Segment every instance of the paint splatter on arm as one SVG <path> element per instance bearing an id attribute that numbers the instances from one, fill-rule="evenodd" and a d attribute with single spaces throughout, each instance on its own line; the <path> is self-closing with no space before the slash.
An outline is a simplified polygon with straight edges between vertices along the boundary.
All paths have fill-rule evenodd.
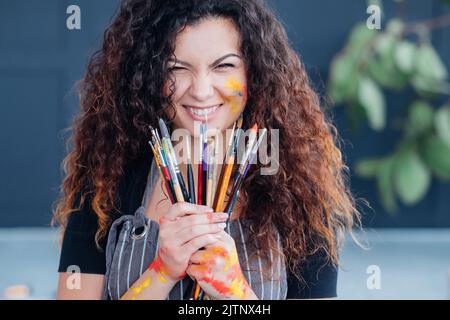
<path id="1" fill-rule="evenodd" d="M 241 300 L 250 299 L 258 299 L 251 288 L 242 272 L 239 262 L 237 252 L 235 248 L 229 251 L 223 247 L 217 246 L 206 248 L 199 256 L 198 264 L 192 264 L 188 270 L 189 274 L 196 278 L 199 283 L 208 295 L 215 299 L 237 299 Z"/>
<path id="2" fill-rule="evenodd" d="M 173 280 L 168 274 L 167 270 L 158 254 L 149 267 L 133 285 L 122 297 L 121 300 L 154 300 L 165 299 L 177 282 L 185 276 L 180 276 L 179 280 Z"/>

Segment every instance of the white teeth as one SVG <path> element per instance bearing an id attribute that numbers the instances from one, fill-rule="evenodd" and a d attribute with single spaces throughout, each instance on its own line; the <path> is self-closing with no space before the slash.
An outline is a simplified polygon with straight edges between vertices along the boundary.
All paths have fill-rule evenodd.
<path id="1" fill-rule="evenodd" d="M 189 108 L 190 111 L 195 115 L 199 116 L 203 116 L 205 115 L 213 112 L 219 108 L 219 106 L 214 106 L 216 107 L 200 109 L 194 108 Z"/>

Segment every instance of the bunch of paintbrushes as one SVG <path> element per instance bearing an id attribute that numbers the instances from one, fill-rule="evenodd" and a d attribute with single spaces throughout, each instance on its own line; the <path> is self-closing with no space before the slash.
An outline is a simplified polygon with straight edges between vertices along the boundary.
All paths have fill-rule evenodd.
<path id="1" fill-rule="evenodd" d="M 179 166 L 171 140 L 167 127 L 164 121 L 160 118 L 159 122 L 160 130 L 162 135 L 162 139 L 157 131 L 152 126 L 150 128 L 152 135 L 151 141 L 149 141 L 161 177 L 164 182 L 166 191 L 172 203 L 189 201 L 187 202 L 192 202 L 190 193 L 186 189 L 183 177 L 180 171 Z"/>
<path id="2" fill-rule="evenodd" d="M 187 163 L 187 177 L 188 183 L 186 188 L 175 154 L 167 127 L 163 120 L 158 120 L 162 138 L 154 128 L 150 127 L 152 135 L 150 143 L 159 172 L 168 196 L 173 203 L 186 201 L 212 207 L 215 212 L 226 212 L 230 218 L 244 180 L 251 165 L 254 161 L 259 147 L 266 133 L 266 129 L 262 129 L 257 140 L 257 134 L 258 128 L 256 124 L 250 130 L 247 146 L 241 159 L 239 167 L 236 171 L 233 180 L 231 177 L 236 160 L 240 141 L 242 136 L 242 126 L 243 120 L 242 115 L 234 125 L 227 146 L 219 178 L 217 181 L 219 148 L 219 132 L 217 131 L 215 138 L 208 142 L 207 131 L 207 121 L 201 124 L 199 139 L 200 144 L 199 151 L 199 160 L 197 174 L 197 195 L 195 195 L 195 185 L 192 166 L 190 137 L 186 137 Z M 195 300 L 203 298 L 203 293 L 199 285 L 195 282 L 193 296 Z M 225 198 L 231 185 L 231 190 L 225 205 Z"/>

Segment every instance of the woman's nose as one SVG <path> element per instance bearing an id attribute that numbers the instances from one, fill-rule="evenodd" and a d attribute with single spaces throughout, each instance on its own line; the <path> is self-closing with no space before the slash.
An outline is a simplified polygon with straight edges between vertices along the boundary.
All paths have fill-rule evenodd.
<path id="1" fill-rule="evenodd" d="M 208 75 L 202 75 L 194 78 L 193 78 L 190 89 L 190 94 L 196 99 L 200 101 L 204 101 L 209 99 L 210 98 L 214 95 L 214 86 L 211 79 Z"/>

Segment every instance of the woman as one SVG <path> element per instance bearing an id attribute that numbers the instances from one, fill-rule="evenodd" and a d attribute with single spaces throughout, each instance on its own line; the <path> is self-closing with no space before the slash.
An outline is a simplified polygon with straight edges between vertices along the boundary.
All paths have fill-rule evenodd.
<path id="1" fill-rule="evenodd" d="M 74 125 L 74 147 L 63 162 L 67 175 L 62 186 L 62 195 L 55 212 L 55 219 L 62 224 L 64 233 L 59 272 L 58 298 L 167 299 L 188 298 L 195 278 L 207 297 L 215 299 L 259 299 L 330 298 L 336 296 L 338 257 L 343 232 L 350 231 L 357 216 L 353 200 L 345 184 L 344 169 L 341 154 L 334 141 L 334 128 L 325 118 L 300 59 L 290 46 L 283 27 L 261 0 L 132 0 L 123 2 L 117 17 L 106 30 L 103 47 L 91 59 L 81 89 L 81 111 Z M 160 116 L 170 121 L 171 129 L 184 128 L 197 140 L 194 122 L 208 120 L 208 126 L 224 131 L 232 127 L 242 111 L 244 121 L 243 128 L 247 129 L 255 123 L 262 128 L 279 130 L 279 168 L 273 175 L 260 175 L 261 164 L 253 165 L 246 178 L 230 222 L 231 229 L 224 230 L 225 215 L 213 213 L 209 207 L 185 203 L 172 205 L 164 193 L 161 182 L 150 167 L 154 166 L 148 145 L 149 125 L 156 126 Z M 153 248 L 149 258 L 142 257 L 140 269 L 135 271 L 137 249 L 133 246 L 127 259 L 117 252 L 116 239 L 124 246 L 118 220 L 136 211 L 143 197 L 145 216 L 151 223 L 150 242 L 144 242 L 142 254 Z M 72 290 L 66 285 L 72 275 L 65 272 L 73 264 L 80 269 L 81 289 Z M 181 164 L 181 172 L 186 173 L 185 164 Z"/>

